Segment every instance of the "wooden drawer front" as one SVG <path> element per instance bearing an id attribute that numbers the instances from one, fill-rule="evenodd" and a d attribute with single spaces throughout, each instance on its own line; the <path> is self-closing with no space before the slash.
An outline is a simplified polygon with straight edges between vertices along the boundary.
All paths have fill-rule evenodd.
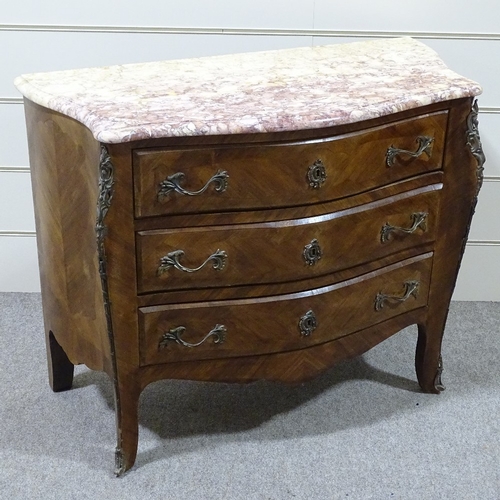
<path id="1" fill-rule="evenodd" d="M 135 206 L 136 218 L 166 214 L 212 212 L 258 208 L 295 206 L 315 203 L 347 196 L 421 173 L 441 168 L 447 113 L 443 111 L 357 133 L 307 142 L 269 145 L 227 146 L 200 148 L 134 150 Z M 387 165 L 388 150 L 392 147 L 413 152 L 419 149 L 417 137 L 431 137 L 433 141 L 428 154 L 424 152 L 416 158 L 404 153 L 394 155 L 392 167 Z M 323 165 L 326 178 L 319 187 L 313 188 L 314 179 L 321 179 L 319 161 Z M 177 188 L 194 193 L 201 190 L 200 194 L 179 193 Z M 160 183 L 166 183 L 161 194 Z"/>
<path id="2" fill-rule="evenodd" d="M 282 222 L 146 231 L 137 234 L 138 286 L 139 293 L 171 290 L 230 286 L 234 285 L 275 283 L 298 280 L 323 275 L 376 259 L 409 247 L 434 241 L 441 184 L 436 184 L 349 209 L 322 216 Z"/>
<path id="3" fill-rule="evenodd" d="M 432 253 L 421 255 L 345 282 L 305 292 L 274 297 L 147 307 L 139 309 L 141 363 L 145 365 L 172 361 L 229 357 L 261 354 L 299 349 L 341 337 L 400 314 L 427 305 Z"/>

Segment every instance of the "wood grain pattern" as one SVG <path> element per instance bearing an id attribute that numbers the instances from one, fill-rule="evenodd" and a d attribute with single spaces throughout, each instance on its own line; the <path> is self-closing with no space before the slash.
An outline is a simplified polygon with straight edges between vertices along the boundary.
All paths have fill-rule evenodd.
<path id="1" fill-rule="evenodd" d="M 433 185 L 346 210 L 308 218 L 269 223 L 198 227 L 138 232 L 137 237 L 138 293 L 189 288 L 222 287 L 250 284 L 269 284 L 309 278 L 327 274 L 357 265 L 414 246 L 432 242 L 435 236 L 435 225 L 438 215 L 439 191 L 442 185 Z M 226 253 L 224 269 L 215 269 L 212 260 L 196 272 L 187 272 L 171 267 L 160 274 L 158 270 L 163 256 L 180 249 L 185 253 L 178 261 L 188 268 L 196 268 L 219 249 Z M 412 214 L 421 212 L 427 213 L 425 229 L 419 228 L 413 233 L 395 232 L 383 243 L 381 235 L 382 228 L 386 223 L 405 228 L 412 226 Z M 321 257 L 314 265 L 309 265 L 304 257 L 304 248 L 315 239 L 321 251 Z M 353 251 L 353 242 L 364 251 Z"/>
<path id="2" fill-rule="evenodd" d="M 457 101 L 450 111 L 450 120 L 446 140 L 447 146 L 443 164 L 444 176 L 444 184 L 441 201 L 441 215 L 437 229 L 439 237 L 436 242 L 429 300 L 429 312 L 425 320 L 419 324 L 419 335 L 416 353 L 416 370 L 420 386 L 425 392 L 438 393 L 442 390 L 440 386 L 440 375 L 441 345 L 449 307 L 462 257 L 475 205 L 478 186 L 477 163 L 466 143 L 467 137 L 467 118 L 471 111 L 472 99 L 466 99 Z"/>
<path id="3" fill-rule="evenodd" d="M 195 302 L 227 300 L 242 298 L 252 298 L 276 296 L 292 293 L 300 293 L 304 291 L 329 286 L 335 283 L 346 281 L 396 263 L 400 261 L 412 258 L 433 251 L 433 244 L 429 243 L 406 249 L 394 254 L 386 255 L 382 258 L 330 274 L 313 278 L 273 284 L 255 284 L 240 286 L 170 291 L 159 293 L 139 295 L 137 301 L 139 307 L 160 306 L 167 304 L 178 304 Z"/>
<path id="4" fill-rule="evenodd" d="M 111 372 L 109 343 L 106 334 L 101 285 L 98 272 L 95 224 L 98 184 L 97 180 L 99 155 L 99 146 L 87 129 L 74 120 L 25 100 L 25 105 L 35 212 L 35 216 L 45 330 L 48 337 L 50 331 L 73 364 L 86 363 L 90 368 Z M 50 365 L 57 361 L 49 356 L 49 371 L 57 372 Z"/>
<path id="5" fill-rule="evenodd" d="M 138 416 L 137 412 L 140 389 L 138 332 L 137 327 L 137 312 L 135 252 L 135 236 L 133 228 L 133 191 L 129 148 L 122 145 L 108 145 L 107 147 L 114 170 L 114 182 L 113 199 L 105 221 L 107 232 L 105 240 L 105 249 L 107 261 L 107 279 L 110 303 L 113 344 L 115 355 L 116 370 L 114 376 L 117 433 L 116 472 L 118 476 L 133 465 L 137 451 Z"/>
<path id="6" fill-rule="evenodd" d="M 165 214 L 210 212 L 313 204 L 347 196 L 420 173 L 441 168 L 447 117 L 446 111 L 379 127 L 368 131 L 305 142 L 251 146 L 243 144 L 229 147 L 167 150 L 134 150 L 135 202 L 136 217 L 142 217 Z M 160 183 L 178 171 L 186 175 L 182 186 L 189 191 L 200 190 L 217 171 L 226 171 L 229 176 L 228 188 L 224 193 L 218 193 L 211 187 L 200 196 L 187 196 L 173 192 L 163 201 L 159 201 L 157 195 Z M 424 154 L 415 159 L 404 155 L 399 155 L 394 167 L 386 168 L 386 153 L 390 146 L 412 151 L 417 149 L 417 136 L 427 136 L 435 138 L 431 156 Z M 319 189 L 310 188 L 307 176 L 308 168 L 320 159 L 325 166 L 327 179 Z"/>
<path id="7" fill-rule="evenodd" d="M 107 146 L 114 173 L 113 199 L 105 220 L 106 283 L 109 294 L 110 328 L 106 325 L 95 232 L 100 146 L 78 122 L 25 101 L 28 126 L 50 378 L 54 391 L 70 388 L 74 363 L 82 363 L 111 375 L 115 393 L 117 432 L 117 474 L 122 473 L 134 465 L 138 442 L 138 402 L 142 389 L 152 381 L 169 378 L 242 382 L 264 379 L 296 383 L 309 379 L 340 360 L 361 354 L 411 323 L 420 325 L 415 359 L 418 381 L 425 392 L 438 392 L 442 333 L 474 205 L 477 180 L 475 159 L 466 145 L 466 120 L 471 108 L 471 99 L 459 99 L 360 123 L 325 129 L 283 133 L 148 140 Z M 184 198 L 174 195 L 164 203 L 156 203 L 156 190 L 162 178 L 182 168 L 188 173 L 185 188 L 196 189 L 213 168 L 230 168 L 230 189 L 223 195 Z M 175 248 L 186 250 L 184 265 L 195 268 L 208 252 L 227 244 L 230 265 L 214 279 L 214 273 L 156 277 L 157 259 Z M 218 346 L 208 341 L 193 349 L 174 342 L 159 350 L 162 334 L 179 325 L 187 327 L 182 339 L 195 344 L 219 322 L 227 327 L 226 341 Z M 390 145 L 414 151 L 417 135 L 434 135 L 433 155 L 414 160 L 400 156 L 400 165 L 387 167 L 384 156 Z M 388 243 L 380 243 L 380 227 L 385 223 L 408 227 L 413 211 L 428 211 L 427 230 L 408 235 L 393 233 Z M 374 298 L 380 292 L 402 297 L 407 279 L 420 280 L 419 293 L 402 303 L 386 303 L 381 311 L 375 311 Z M 304 167 L 319 158 L 327 165 L 327 182 L 318 190 L 306 186 Z M 301 250 L 315 237 L 324 251 L 321 261 L 310 267 L 304 263 Z M 309 310 L 313 310 L 319 323 L 310 336 L 301 337 L 297 321 Z"/>
<path id="8" fill-rule="evenodd" d="M 158 306 L 139 309 L 139 318 L 141 329 L 141 360 L 143 365 L 196 359 L 210 359 L 287 351 L 301 349 L 341 337 L 388 319 L 394 316 L 426 305 L 432 260 L 432 254 L 425 254 L 356 278 L 320 289 L 277 297 Z M 182 339 L 191 343 L 197 343 L 218 324 L 224 325 L 227 330 L 225 341 L 217 344 L 210 338 L 200 345 L 192 348 L 170 342 L 163 348 L 158 347 L 164 333 L 179 326 L 187 327 Z M 388 302 L 381 311 L 376 311 L 374 306 L 376 295 L 381 292 L 399 296 L 404 294 L 406 280 L 417 280 L 420 284 L 417 296 L 410 296 L 406 302 Z M 302 336 L 298 325 L 301 318 L 309 310 L 313 311 L 317 319 L 317 328 L 307 337 Z"/>
<path id="9" fill-rule="evenodd" d="M 252 223 L 277 222 L 295 219 L 320 216 L 326 213 L 331 213 L 345 210 L 377 201 L 406 192 L 436 184 L 442 183 L 443 177 L 442 171 L 435 171 L 421 174 L 355 195 L 318 204 L 297 207 L 277 208 L 270 208 L 266 210 L 230 211 L 218 213 L 188 214 L 176 214 L 160 216 L 151 218 L 135 219 L 134 226 L 136 231 L 146 231 L 158 229 L 167 229 L 225 225 Z"/>
<path id="10" fill-rule="evenodd" d="M 266 380 L 293 384 L 307 381 L 329 369 L 339 362 L 362 354 L 406 327 L 423 321 L 428 309 L 424 307 L 394 317 L 382 323 L 367 328 L 347 336 L 306 349 L 265 355 L 191 361 L 141 367 L 142 388 L 155 381 L 167 378 L 204 381 L 214 381 L 230 383 L 249 383 L 259 380 Z"/>

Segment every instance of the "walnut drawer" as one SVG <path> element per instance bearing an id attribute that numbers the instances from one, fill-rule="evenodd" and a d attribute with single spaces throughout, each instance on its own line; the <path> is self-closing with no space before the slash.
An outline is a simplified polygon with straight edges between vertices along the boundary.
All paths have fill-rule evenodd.
<path id="1" fill-rule="evenodd" d="M 363 205 L 321 216 L 276 222 L 142 231 L 137 234 L 138 293 L 146 293 L 168 290 L 231 286 L 235 285 L 276 283 L 311 278 L 354 266 L 416 245 L 434 242 L 441 184 L 434 184 Z"/>
<path id="2" fill-rule="evenodd" d="M 214 147 L 163 149 L 138 149 L 133 151 L 135 202 L 135 216 L 139 218 L 167 214 L 211 212 L 293 206 L 312 204 L 347 196 L 418 174 L 441 168 L 448 111 L 442 111 L 350 134 L 301 142 L 260 145 L 223 145 Z M 428 153 L 424 152 L 416 158 L 404 153 L 396 155 L 392 167 L 387 164 L 388 150 L 392 147 L 414 152 L 419 148 L 418 137 L 434 138 Z M 310 186 L 319 170 L 318 161 L 324 166 L 326 180 L 317 188 Z M 183 189 L 192 193 L 204 189 L 199 195 L 182 194 L 174 189 Z M 163 195 L 159 195 L 161 182 L 167 182 L 162 191 Z"/>
<path id="3" fill-rule="evenodd" d="M 299 293 L 255 299 L 233 300 L 145 307 L 139 309 L 140 347 L 142 365 L 184 360 L 218 358 L 261 354 L 299 349 L 338 338 L 427 304 L 432 258 L 432 253 L 426 253 L 341 283 Z M 314 326 L 311 314 L 315 316 L 316 327 L 309 333 L 301 333 L 301 329 Z M 385 300 L 382 294 L 394 296 Z"/>

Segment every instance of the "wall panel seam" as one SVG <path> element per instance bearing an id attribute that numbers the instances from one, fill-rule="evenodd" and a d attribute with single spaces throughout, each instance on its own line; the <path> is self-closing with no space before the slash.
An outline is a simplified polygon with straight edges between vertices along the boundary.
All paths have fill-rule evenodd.
<path id="1" fill-rule="evenodd" d="M 22 167 L 4 166 L 0 166 L 0 173 L 30 173 L 30 168 L 28 167 Z"/>
<path id="2" fill-rule="evenodd" d="M 23 98 L 15 97 L 0 97 L 0 104 L 23 104 Z"/>
<path id="3" fill-rule="evenodd" d="M 480 113 L 485 114 L 500 114 L 500 106 L 485 106 L 483 107 L 479 106 Z"/>
<path id="4" fill-rule="evenodd" d="M 37 236 L 35 231 L 29 231 L 9 230 L 10 231 L 4 230 L 0 230 L 0 237 L 33 237 Z"/>
<path id="5" fill-rule="evenodd" d="M 471 239 L 467 241 L 467 246 L 496 246 L 500 247 L 500 240 L 483 240 Z"/>
<path id="6" fill-rule="evenodd" d="M 0 31 L 34 31 L 63 32 L 138 33 L 163 34 L 167 33 L 176 34 L 203 34 L 226 35 L 252 35 L 275 36 L 305 36 L 328 37 L 361 37 L 382 38 L 391 37 L 410 36 L 416 38 L 480 40 L 500 40 L 500 33 L 464 32 L 437 32 L 415 31 L 373 30 L 334 30 L 309 28 L 297 29 L 261 28 L 200 27 L 147 26 L 120 26 L 67 24 L 0 24 Z"/>

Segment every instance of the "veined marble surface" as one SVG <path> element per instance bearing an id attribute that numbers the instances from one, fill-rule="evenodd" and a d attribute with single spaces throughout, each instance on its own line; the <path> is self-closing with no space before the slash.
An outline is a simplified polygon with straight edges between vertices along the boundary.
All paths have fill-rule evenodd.
<path id="1" fill-rule="evenodd" d="M 24 96 L 41 105 L 74 118 L 87 126 L 97 140 L 107 144 L 150 138 L 267 132 L 317 128 L 361 121 L 436 102 L 481 94 L 481 88 L 478 84 L 449 70 L 435 52 L 423 44 L 410 38 L 399 38 L 354 43 L 190 59 L 21 75 L 14 83 Z"/>

